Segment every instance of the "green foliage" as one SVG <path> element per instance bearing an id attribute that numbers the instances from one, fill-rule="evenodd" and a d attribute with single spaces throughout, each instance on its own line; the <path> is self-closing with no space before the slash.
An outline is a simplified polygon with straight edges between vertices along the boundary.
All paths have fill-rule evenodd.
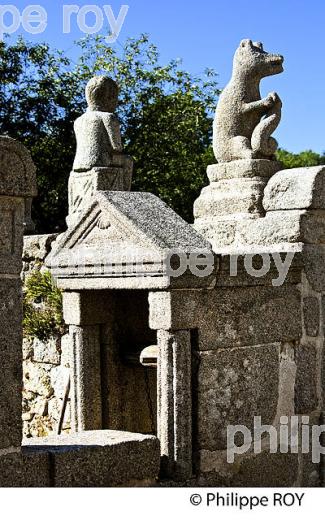
<path id="1" fill-rule="evenodd" d="M 25 337 L 37 338 L 43 341 L 51 337 L 64 334 L 64 326 L 62 308 L 62 295 L 60 291 L 54 284 L 50 273 L 47 271 L 42 272 L 37 270 L 27 277 L 24 288 L 24 310 L 23 329 Z"/>
<path id="2" fill-rule="evenodd" d="M 67 205 L 67 184 L 73 158 L 74 141 L 73 130 L 73 122 L 82 109 L 80 105 L 80 96 L 74 94 L 78 89 L 78 79 L 71 73 L 69 60 L 57 51 L 51 51 L 46 44 L 29 44 L 20 39 L 15 44 L 9 45 L 5 42 L 0 42 L 0 133 L 9 135 L 22 141 L 30 150 L 38 169 L 38 179 L 39 195 L 34 206 L 34 217 L 41 232 L 63 228 Z"/>
<path id="3" fill-rule="evenodd" d="M 68 204 L 67 199 L 68 178 L 73 163 L 75 148 L 73 121 L 86 110 L 84 89 L 88 80 L 95 74 L 109 75 L 117 81 L 120 87 L 120 104 L 118 110 L 126 152 L 136 160 L 132 190 L 149 191 L 159 196 L 189 222 L 192 218 L 193 202 L 206 182 L 206 167 L 215 161 L 211 147 L 212 117 L 219 93 L 215 71 L 208 69 L 198 78 L 184 70 L 180 60 L 173 60 L 166 64 L 161 64 L 157 47 L 151 43 L 145 34 L 136 39 L 129 38 L 122 47 L 111 46 L 100 36 L 83 38 L 77 44 L 82 52 L 80 58 L 75 64 L 61 52 L 50 48 L 47 44 L 28 44 L 22 39 L 11 45 L 6 42 L 0 42 L 0 134 L 7 134 L 20 140 L 31 150 L 37 169 L 39 195 L 34 202 L 33 215 L 39 234 L 64 230 Z M 325 164 L 325 156 L 308 150 L 295 155 L 281 148 L 278 152 L 278 158 L 286 168 Z"/>
<path id="4" fill-rule="evenodd" d="M 298 154 L 294 154 L 280 148 L 277 153 L 277 159 L 283 164 L 284 168 L 288 169 L 292 168 L 305 167 L 316 166 L 325 164 L 325 155 L 324 153 L 321 155 L 317 153 L 310 150 L 304 151 Z"/>
<path id="5" fill-rule="evenodd" d="M 90 40 L 86 38 L 80 42 L 82 49 L 81 67 L 88 78 L 92 73 L 106 74 L 116 79 L 120 87 L 120 102 L 119 115 L 122 126 L 126 152 L 135 159 L 133 190 L 149 191 L 159 196 L 177 212 L 187 220 L 192 220 L 193 204 L 201 189 L 206 183 L 206 167 L 213 159 L 212 149 L 210 145 L 212 136 L 212 120 L 211 115 L 215 108 L 218 94 L 215 71 L 207 69 L 202 77 L 198 78 L 181 69 L 182 60 L 174 60 L 164 66 L 159 64 L 159 54 L 156 46 L 150 43 L 147 36 L 143 35 L 138 39 L 129 39 L 124 46 L 122 55 L 118 56 L 113 48 L 106 45 L 100 36 Z"/>
<path id="6" fill-rule="evenodd" d="M 81 56 L 77 63 L 73 63 L 59 51 L 50 49 L 48 45 L 27 43 L 21 39 L 13 45 L 0 42 L 0 133 L 5 133 L 22 140 L 31 151 L 38 170 L 38 181 L 39 195 L 34 204 L 34 217 L 38 232 L 52 232 L 64 229 L 67 210 L 67 192 L 68 178 L 73 162 L 75 147 L 73 131 L 73 122 L 85 109 L 84 89 L 87 82 L 94 74 L 106 74 L 116 79 L 120 87 L 120 105 L 118 110 L 126 152 L 133 156 L 136 164 L 132 189 L 150 191 L 160 196 L 185 218 L 192 219 L 192 205 L 204 183 L 206 166 L 212 161 L 211 142 L 212 123 L 211 114 L 216 105 L 218 93 L 215 71 L 207 69 L 201 77 L 195 77 L 182 69 L 180 60 L 174 60 L 164 66 L 159 63 L 159 54 L 156 46 L 150 43 L 147 36 L 143 35 L 137 39 L 128 39 L 122 48 L 109 46 L 103 37 L 88 37 L 79 41 Z"/>

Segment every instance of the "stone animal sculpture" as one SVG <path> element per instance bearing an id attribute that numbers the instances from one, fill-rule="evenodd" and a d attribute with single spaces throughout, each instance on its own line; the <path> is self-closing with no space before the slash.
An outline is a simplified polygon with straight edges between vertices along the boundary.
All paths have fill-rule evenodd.
<path id="1" fill-rule="evenodd" d="M 249 40 L 243 40 L 235 53 L 232 78 L 220 96 L 214 123 L 213 149 L 218 162 L 227 162 L 243 159 L 274 159 L 274 155 L 277 149 L 277 142 L 271 135 L 280 123 L 282 103 L 278 95 L 274 91 L 261 100 L 260 87 L 261 79 L 268 76 L 281 73 L 283 69 L 283 56 L 271 54 L 264 51 L 262 43 L 256 43 Z"/>

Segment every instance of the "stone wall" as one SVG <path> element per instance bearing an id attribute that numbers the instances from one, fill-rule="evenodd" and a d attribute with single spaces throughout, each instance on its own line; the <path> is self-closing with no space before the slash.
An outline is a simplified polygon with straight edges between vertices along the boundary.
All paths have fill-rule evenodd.
<path id="1" fill-rule="evenodd" d="M 70 177 L 70 212 L 68 229 L 49 253 L 54 236 L 32 237 L 25 240 L 23 279 L 34 270 L 43 270 L 45 260 L 63 293 L 63 318 L 70 331 L 44 341 L 34 337 L 24 341 L 23 415 L 25 436 L 45 437 L 57 430 L 65 390 L 71 376 L 71 409 L 66 414 L 65 431 L 74 430 L 71 435 L 24 441 L 33 451 L 48 452 L 52 485 L 107 485 L 138 480 L 153 483 L 160 463 L 160 477 L 185 485 L 216 486 L 318 486 L 324 484 L 324 456 L 316 458 L 310 446 L 300 443 L 306 427 L 323 425 L 324 397 L 325 204 L 324 166 L 283 171 L 275 159 L 276 142 L 271 136 L 281 117 L 281 99 L 275 94 L 256 100 L 259 82 L 268 68 L 257 69 L 267 55 L 261 45 L 247 40 L 240 43 L 231 87 L 224 90 L 217 112 L 214 149 L 218 163 L 208 168 L 209 184 L 196 202 L 194 229 L 157 198 L 149 194 L 103 190 L 103 172 L 112 166 L 104 163 L 91 174 L 94 190 L 90 199 L 78 171 Z M 21 305 L 21 293 L 8 285 L 6 264 L 3 286 L 6 315 L 1 354 L 7 364 L 7 339 L 17 326 L 19 334 L 10 339 L 16 356 L 10 364 L 9 378 L 15 368 L 13 387 L 3 384 L 5 395 L 2 447 L 20 447 L 20 385 L 21 316 L 12 312 L 11 294 Z M 215 260 L 208 278 L 189 269 L 180 276 L 172 276 L 166 265 L 166 253 L 193 254 Z M 248 433 L 231 461 L 228 433 L 229 425 Z M 157 371 L 139 365 L 139 354 L 149 347 L 157 351 Z M 84 136 L 103 146 L 104 139 L 89 127 Z M 16 278 L 21 268 L 21 242 L 16 251 Z M 283 57 L 272 55 L 277 72 L 281 72 Z M 78 210 L 71 202 L 87 201 L 79 219 Z M 2 209 L 9 226 L 8 200 L 2 200 Z M 10 257 L 12 242 L 4 243 L 4 253 Z M 290 261 L 285 272 L 277 262 Z M 234 256 L 239 262 L 238 272 L 233 272 Z M 245 93 L 252 102 L 239 103 Z M 257 257 L 262 260 L 262 266 L 251 263 Z M 10 440 L 5 425 L 10 420 Z M 21 199 L 13 202 L 22 211 Z"/>
<path id="2" fill-rule="evenodd" d="M 201 328 L 199 347 L 196 353 L 197 363 L 196 381 L 198 392 L 196 407 L 197 445 L 193 448 L 197 453 L 197 467 L 201 477 L 200 484 L 215 480 L 217 475 L 223 485 L 240 486 L 256 485 L 258 476 L 259 486 L 275 485 L 302 486 L 320 486 L 320 465 L 312 462 L 312 454 L 278 453 L 269 453 L 269 439 L 265 436 L 261 454 L 248 452 L 243 456 L 237 456 L 235 464 L 226 464 L 226 425 L 243 425 L 253 432 L 253 417 L 261 417 L 261 424 L 275 426 L 278 431 L 281 417 L 296 417 L 301 422 L 302 415 L 308 419 L 310 426 L 318 423 L 322 409 L 322 396 L 324 385 L 322 378 L 322 361 L 324 354 L 324 333 L 321 309 L 322 294 L 311 287 L 303 270 L 299 281 L 294 279 L 296 274 L 281 288 L 255 286 L 249 287 L 219 288 L 219 298 L 210 297 L 203 305 L 210 316 L 215 315 L 214 321 L 218 327 L 209 329 L 206 325 Z"/>
<path id="3" fill-rule="evenodd" d="M 246 271 L 243 252 L 238 258 L 238 271 L 236 275 L 230 273 L 231 255 L 218 253 L 215 283 L 208 288 L 141 290 L 82 291 L 65 293 L 65 321 L 70 324 L 70 337 L 53 338 L 44 344 L 38 340 L 24 341 L 24 402 L 25 436 L 43 436 L 56 430 L 69 368 L 68 351 L 83 352 L 90 392 L 84 401 L 87 420 L 92 428 L 95 378 L 99 380 L 101 407 L 95 418 L 103 421 L 98 429 L 126 430 L 130 432 L 155 433 L 160 436 L 163 475 L 186 485 L 259 486 L 318 486 L 322 484 L 321 464 L 312 461 L 310 453 L 271 453 L 267 436 L 263 440 L 261 454 L 250 451 L 237 457 L 234 464 L 227 463 L 227 426 L 240 424 L 252 431 L 254 417 L 260 417 L 262 424 L 274 426 L 279 433 L 281 418 L 307 418 L 310 426 L 320 423 L 323 406 L 324 378 L 324 312 L 325 290 L 324 263 L 320 255 L 324 245 L 307 244 L 296 249 L 290 268 L 282 286 L 273 285 L 279 273 L 272 259 L 269 272 L 258 278 Z M 136 354 L 138 345 L 156 344 L 156 339 L 161 353 L 157 375 L 151 368 L 149 374 L 149 392 L 152 402 L 152 415 L 159 419 L 152 429 L 144 368 L 126 364 L 122 354 Z M 51 237 L 31 237 L 25 239 L 24 274 L 40 268 L 50 250 Z M 248 253 L 258 256 L 262 250 L 259 243 L 246 249 Z M 95 362 L 98 340 L 103 347 Z M 70 413 L 69 408 L 64 426 L 68 432 Z M 156 387 L 158 394 L 158 412 L 156 408 Z M 290 251 L 289 245 L 285 244 L 284 251 Z M 317 255 L 313 262 L 315 247 Z"/>
<path id="4" fill-rule="evenodd" d="M 22 405 L 23 433 L 24 437 L 43 437 L 57 431 L 58 423 L 62 408 L 63 399 L 69 375 L 69 357 L 67 341 L 65 336 L 61 337 L 52 337 L 45 341 L 35 338 L 25 337 L 23 341 L 23 401 Z M 23 264 L 22 276 L 24 280 L 34 271 L 44 269 L 44 261 L 51 248 L 52 243 L 58 235 L 40 235 L 24 237 Z M 63 432 L 70 432 L 70 402 L 68 402 L 63 424 Z"/>
<path id="5" fill-rule="evenodd" d="M 234 463 L 227 463 L 227 425 L 241 425 L 254 433 L 254 418 L 260 417 L 263 425 L 273 425 L 279 436 L 281 417 L 298 422 L 301 429 L 302 419 L 311 427 L 320 423 L 323 406 L 324 384 L 324 314 L 325 287 L 318 287 L 319 276 L 307 279 L 301 256 L 297 254 L 283 287 L 273 287 L 267 277 L 254 279 L 240 270 L 237 277 L 229 278 L 229 257 L 221 257 L 219 275 L 214 289 L 203 291 L 173 291 L 170 295 L 162 292 L 150 293 L 150 323 L 152 328 L 185 329 L 191 330 L 192 362 L 192 441 L 195 478 L 183 482 L 184 485 L 255 486 L 318 486 L 322 484 L 321 464 L 312 460 L 312 449 L 309 453 L 293 452 L 270 452 L 270 438 L 264 434 L 260 454 L 250 449 L 240 455 L 236 454 Z"/>

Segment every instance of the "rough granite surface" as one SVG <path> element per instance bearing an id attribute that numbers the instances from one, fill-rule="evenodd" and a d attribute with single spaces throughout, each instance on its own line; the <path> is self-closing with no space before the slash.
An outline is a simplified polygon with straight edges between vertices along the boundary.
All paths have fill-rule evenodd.
<path id="1" fill-rule="evenodd" d="M 262 78 L 283 72 L 283 56 L 267 53 L 260 42 L 253 42 L 249 40 L 243 40 L 235 53 L 232 78 L 230 82 L 223 91 L 220 97 L 215 117 L 213 145 L 215 156 L 219 163 L 241 159 L 273 159 L 277 148 L 277 143 L 271 135 L 280 123 L 282 102 L 275 92 L 270 93 L 266 98 L 261 99 L 259 85 Z"/>

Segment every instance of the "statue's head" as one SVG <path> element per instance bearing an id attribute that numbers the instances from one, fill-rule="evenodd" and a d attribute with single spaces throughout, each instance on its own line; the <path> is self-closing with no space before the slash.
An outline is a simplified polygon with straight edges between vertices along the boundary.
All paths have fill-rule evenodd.
<path id="1" fill-rule="evenodd" d="M 247 38 L 246 40 L 242 40 L 235 54 L 234 61 L 234 68 L 243 70 L 256 75 L 256 76 L 261 78 L 267 76 L 277 74 L 283 72 L 283 64 L 284 58 L 280 55 L 274 54 L 270 54 L 263 49 L 263 44 L 260 42 L 253 42 Z"/>
<path id="2" fill-rule="evenodd" d="M 116 82 L 110 78 L 103 76 L 94 76 L 88 83 L 86 87 L 86 97 L 89 109 L 93 111 L 111 112 L 112 113 L 115 111 L 118 103 L 118 87 Z"/>

